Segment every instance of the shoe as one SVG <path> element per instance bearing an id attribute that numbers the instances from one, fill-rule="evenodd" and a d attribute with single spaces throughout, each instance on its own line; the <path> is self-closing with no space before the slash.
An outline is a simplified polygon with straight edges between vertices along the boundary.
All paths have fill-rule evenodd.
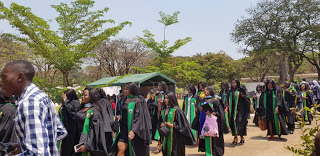
<path id="1" fill-rule="evenodd" d="M 274 140 L 274 136 L 272 134 L 269 140 L 272 141 Z"/>
<path id="2" fill-rule="evenodd" d="M 290 134 L 293 134 L 294 133 L 293 130 L 290 130 Z"/>
<path id="3" fill-rule="evenodd" d="M 234 141 L 232 143 L 233 145 L 237 145 L 237 143 L 238 139 L 235 137 L 234 136 Z"/>
<path id="4" fill-rule="evenodd" d="M 162 149 L 161 146 L 158 145 L 155 151 L 152 152 L 155 154 L 156 154 L 160 153 Z M 159 149 L 159 147 L 160 147 L 160 148 Z"/>
<path id="5" fill-rule="evenodd" d="M 245 143 L 244 139 L 243 141 L 242 139 L 239 144 L 241 145 Z"/>

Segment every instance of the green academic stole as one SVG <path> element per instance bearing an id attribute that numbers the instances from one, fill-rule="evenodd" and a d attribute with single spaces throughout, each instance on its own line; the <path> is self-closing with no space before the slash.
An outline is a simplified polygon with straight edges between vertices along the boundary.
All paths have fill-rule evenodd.
<path id="1" fill-rule="evenodd" d="M 169 135 L 166 137 L 164 137 L 163 146 L 166 150 L 168 156 L 171 156 L 173 144 L 173 128 L 174 130 L 173 126 L 171 129 L 171 127 L 167 127 L 169 130 Z M 168 113 L 167 119 L 167 123 L 173 124 L 174 122 L 175 115 L 176 109 L 172 108 L 171 107 Z M 162 113 L 162 118 L 164 119 L 165 113 L 165 108 Z M 166 120 L 162 120 L 164 121 Z"/>
<path id="2" fill-rule="evenodd" d="M 85 134 L 88 134 L 90 129 L 90 119 L 93 114 L 93 113 L 92 109 L 89 109 L 86 114 L 86 116 L 83 127 L 83 131 L 81 131 Z M 91 155 L 87 150 L 86 152 L 82 152 L 82 156 L 89 156 Z"/>
<path id="3" fill-rule="evenodd" d="M 212 146 L 212 137 L 210 136 L 205 136 L 205 150 L 206 156 L 212 156 L 213 155 Z M 213 104 L 209 103 L 210 106 L 213 107 Z"/>
<path id="4" fill-rule="evenodd" d="M 273 103 L 273 110 L 275 125 L 276 134 L 280 135 L 281 132 L 279 119 L 278 116 L 279 115 L 275 113 L 275 110 L 277 106 L 276 105 L 276 96 L 274 91 L 272 91 Z M 264 95 L 264 103 L 265 113 L 266 111 L 267 107 L 266 109 L 267 97 L 265 92 Z M 265 116 L 263 117 L 264 119 L 265 117 Z M 279 114 L 279 109 L 278 112 Z M 266 113 L 264 114 L 266 115 Z"/>
<path id="5" fill-rule="evenodd" d="M 225 112 L 225 118 L 227 127 L 229 130 L 229 123 L 228 116 L 228 112 Z M 223 106 L 226 101 L 226 96 L 224 92 L 222 95 L 222 104 Z"/>
<path id="6" fill-rule="evenodd" d="M 135 105 L 135 102 L 130 102 L 128 106 L 128 133 L 131 131 L 132 127 L 132 122 Z M 132 144 L 130 138 L 128 140 L 128 146 L 129 154 L 130 156 L 134 155 L 132 153 Z"/>
<path id="7" fill-rule="evenodd" d="M 305 110 L 306 104 L 306 99 L 303 99 L 303 103 L 304 115 L 304 120 L 307 121 L 308 121 L 308 117 L 306 109 Z M 302 96 L 305 97 L 306 97 L 306 92 L 302 92 Z"/>
<path id="8" fill-rule="evenodd" d="M 159 140 L 160 136 L 159 132 L 157 131 L 159 130 L 156 130 L 154 138 L 156 139 L 154 140 Z M 155 102 L 157 102 L 158 96 L 155 97 Z M 162 102 L 164 99 L 164 95 L 162 95 L 161 99 L 162 97 Z M 155 114 L 155 108 L 153 111 L 153 114 Z"/>
<path id="9" fill-rule="evenodd" d="M 195 117 L 196 111 L 195 106 L 195 102 L 196 102 L 195 98 L 191 98 L 190 114 L 190 123 L 192 123 Z M 188 112 L 187 113 L 188 109 L 187 110 L 188 102 L 188 97 L 186 97 L 185 100 L 185 105 L 186 107 L 185 112 L 185 116 L 187 116 Z M 192 132 L 194 136 L 195 140 L 197 140 L 197 134 L 196 130 L 193 130 L 192 128 Z"/>
<path id="10" fill-rule="evenodd" d="M 234 125 L 234 130 L 236 130 L 232 133 L 235 135 L 237 134 L 236 124 L 235 120 L 237 112 L 237 107 L 239 99 L 239 91 L 235 91 L 234 93 L 235 101 L 235 108 L 232 107 L 232 92 L 230 92 L 229 101 L 229 108 L 230 106 L 229 110 L 229 114 L 232 115 L 231 112 L 232 114 L 232 109 L 234 109 L 233 119 Z"/>

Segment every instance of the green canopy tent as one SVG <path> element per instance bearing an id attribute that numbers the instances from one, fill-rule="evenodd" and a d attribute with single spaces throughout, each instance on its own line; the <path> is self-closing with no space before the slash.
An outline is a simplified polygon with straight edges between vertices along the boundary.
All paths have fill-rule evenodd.
<path id="1" fill-rule="evenodd" d="M 152 72 L 154 73 L 135 74 L 130 75 L 122 78 L 116 81 L 111 83 L 109 86 L 124 86 L 126 83 L 131 82 L 132 82 L 140 86 L 142 94 L 145 96 L 146 96 L 150 89 L 151 90 L 152 88 L 156 88 L 159 82 L 164 81 L 169 87 L 169 91 L 171 91 L 175 92 L 175 84 L 176 82 L 170 78 L 158 72 Z M 92 86 L 92 87 L 106 84 L 118 78 L 116 77 L 106 77 L 91 83 L 87 84 L 87 86 Z"/>

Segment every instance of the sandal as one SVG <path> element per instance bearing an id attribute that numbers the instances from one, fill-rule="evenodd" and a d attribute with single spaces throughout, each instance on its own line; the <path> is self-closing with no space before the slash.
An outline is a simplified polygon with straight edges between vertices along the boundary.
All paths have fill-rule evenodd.
<path id="1" fill-rule="evenodd" d="M 234 139 L 232 143 L 233 145 L 237 145 L 238 139 L 237 137 L 234 137 Z"/>
<path id="2" fill-rule="evenodd" d="M 160 153 L 162 149 L 161 147 L 162 146 L 158 144 L 156 150 L 152 152 L 155 154 L 156 154 Z"/>
<path id="3" fill-rule="evenodd" d="M 242 137 L 239 144 L 241 145 L 245 143 L 244 138 Z"/>

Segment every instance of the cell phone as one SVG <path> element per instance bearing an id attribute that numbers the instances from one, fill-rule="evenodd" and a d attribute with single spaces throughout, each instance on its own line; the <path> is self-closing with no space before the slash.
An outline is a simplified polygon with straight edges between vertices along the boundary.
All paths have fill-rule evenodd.
<path id="1" fill-rule="evenodd" d="M 78 153 L 77 149 L 81 147 L 83 144 L 84 146 L 84 142 L 80 143 L 74 146 L 75 153 Z"/>

